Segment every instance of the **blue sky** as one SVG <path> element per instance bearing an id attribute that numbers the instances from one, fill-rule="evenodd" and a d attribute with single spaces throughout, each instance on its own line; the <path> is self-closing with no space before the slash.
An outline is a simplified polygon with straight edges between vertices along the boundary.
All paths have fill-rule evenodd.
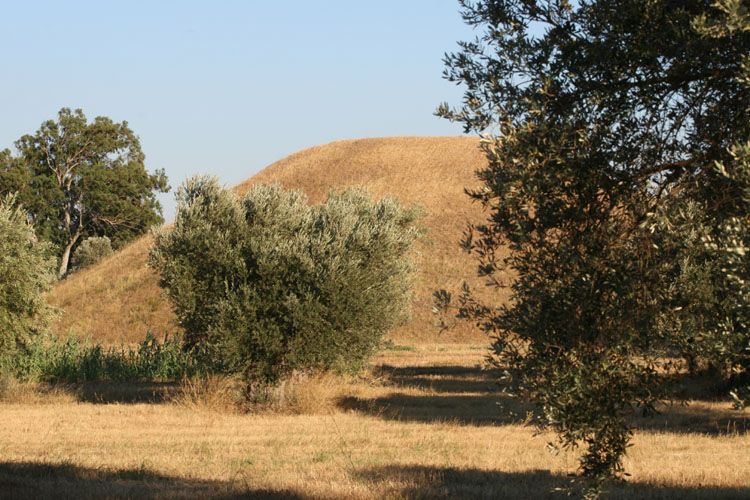
<path id="1" fill-rule="evenodd" d="M 456 0 L 300 1 L 79 1 L 42 1 L 4 2 L 0 42 L 4 77 L 0 81 L 0 149 L 10 146 L 22 134 L 35 131 L 43 120 L 54 117 L 60 107 L 82 108 L 88 116 L 105 115 L 128 122 L 141 139 L 149 169 L 165 168 L 173 188 L 190 175 L 210 172 L 229 185 L 241 181 L 276 160 L 302 148 L 338 139 L 400 135 L 458 135 L 462 128 L 431 115 L 440 101 L 459 102 L 462 91 L 441 78 L 443 53 L 456 49 L 456 41 L 473 37 L 470 29 L 462 23 Z M 172 193 L 161 198 L 169 219 L 173 212 Z"/>

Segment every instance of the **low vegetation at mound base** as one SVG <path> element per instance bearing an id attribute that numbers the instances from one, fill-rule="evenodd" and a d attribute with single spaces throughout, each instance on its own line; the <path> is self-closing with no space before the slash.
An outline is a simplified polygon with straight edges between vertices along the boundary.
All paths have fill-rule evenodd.
<path id="1" fill-rule="evenodd" d="M 398 340 L 479 340 L 483 337 L 472 325 L 460 324 L 440 335 L 436 329 L 431 296 L 435 289 L 458 290 L 466 279 L 474 288 L 481 288 L 482 279 L 473 278 L 477 264 L 456 245 L 468 223 L 482 220 L 482 209 L 465 195 L 464 190 L 474 177 L 474 172 L 486 162 L 477 139 L 465 137 L 396 137 L 340 141 L 300 151 L 270 166 L 233 189 L 242 196 L 254 184 L 279 184 L 283 187 L 302 191 L 313 205 L 322 202 L 330 191 L 355 186 L 364 187 L 377 198 L 390 194 L 406 205 L 418 204 L 423 210 L 422 222 L 426 232 L 425 237 L 417 243 L 418 257 L 412 320 L 390 332 L 389 337 Z M 54 331 L 62 335 L 90 336 L 94 340 L 108 345 L 137 344 L 147 331 L 172 334 L 180 330 L 169 302 L 159 286 L 157 274 L 147 266 L 148 253 L 153 244 L 152 236 L 145 236 L 95 265 L 78 271 L 56 285 L 49 295 L 49 302 L 61 311 L 53 325 Z M 504 292 L 491 292 L 498 300 L 503 301 Z"/>
<path id="2" fill-rule="evenodd" d="M 179 337 L 158 339 L 149 332 L 137 346 L 104 346 L 74 337 L 63 339 L 50 335 L 40 335 L 27 342 L 25 355 L 17 357 L 13 367 L 0 374 L 8 380 L 13 379 L 23 382 L 75 383 L 103 381 L 132 383 L 147 382 L 173 382 L 206 374 L 205 368 L 189 353 L 183 349 L 183 340 Z"/>
<path id="3" fill-rule="evenodd" d="M 100 237 L 95 236 L 84 239 L 81 243 L 72 258 L 72 263 L 73 269 L 79 270 L 83 268 L 91 266 L 104 259 L 110 256 L 114 253 L 110 239 L 106 236 Z"/>

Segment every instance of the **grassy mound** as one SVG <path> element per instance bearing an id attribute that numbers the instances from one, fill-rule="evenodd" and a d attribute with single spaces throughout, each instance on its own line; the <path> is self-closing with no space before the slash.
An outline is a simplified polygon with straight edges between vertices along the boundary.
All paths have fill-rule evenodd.
<path id="1" fill-rule="evenodd" d="M 234 188 L 242 195 L 255 183 L 278 183 L 287 188 L 305 191 L 312 203 L 322 202 L 329 191 L 355 185 L 366 187 L 376 198 L 388 194 L 396 196 L 405 204 L 419 203 L 424 209 L 427 238 L 419 244 L 419 270 L 416 286 L 412 320 L 391 333 L 391 338 L 398 340 L 427 341 L 441 334 L 440 341 L 481 338 L 470 325 L 458 325 L 448 332 L 439 334 L 431 311 L 433 290 L 440 288 L 456 291 L 464 280 L 481 289 L 481 282 L 473 277 L 476 273 L 472 258 L 463 253 L 458 244 L 468 221 L 482 221 L 482 210 L 464 194 L 464 188 L 479 185 L 473 173 L 486 161 L 476 139 L 464 137 L 398 137 L 340 141 L 303 150 L 275 163 Z M 63 311 L 55 323 L 55 332 L 89 336 L 96 341 L 113 344 L 138 342 L 149 329 L 158 334 L 180 332 L 168 302 L 159 287 L 157 275 L 145 265 L 152 240 L 150 236 L 140 239 L 95 265 L 74 274 L 56 286 L 49 297 L 51 303 Z"/>

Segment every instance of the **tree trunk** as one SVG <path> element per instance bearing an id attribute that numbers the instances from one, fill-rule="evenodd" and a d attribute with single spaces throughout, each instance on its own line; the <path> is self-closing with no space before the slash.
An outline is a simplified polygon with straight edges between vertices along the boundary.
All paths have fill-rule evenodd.
<path id="1" fill-rule="evenodd" d="M 67 274 L 72 248 L 80 237 L 80 233 L 75 233 L 77 234 L 72 235 L 68 243 L 65 247 L 61 256 L 61 260 L 60 265 L 58 276 L 61 280 Z"/>
<path id="2" fill-rule="evenodd" d="M 82 234 L 83 221 L 82 196 L 80 195 L 75 201 L 71 201 L 64 213 L 64 221 L 65 229 L 69 236 L 68 242 L 64 248 L 61 257 L 60 266 L 58 274 L 59 279 L 65 277 L 68 271 L 71 252 L 73 247 Z M 79 217 L 75 225 L 75 232 L 72 232 L 73 217 L 72 216 L 73 210 L 77 210 Z M 72 178 L 68 182 L 66 189 L 66 194 L 70 193 Z"/>

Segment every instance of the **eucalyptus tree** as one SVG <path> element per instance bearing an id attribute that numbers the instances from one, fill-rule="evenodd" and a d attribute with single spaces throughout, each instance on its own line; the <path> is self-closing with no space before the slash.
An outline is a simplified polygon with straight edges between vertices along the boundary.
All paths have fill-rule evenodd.
<path id="1" fill-rule="evenodd" d="M 6 150 L 0 157 L 0 193 L 16 192 L 39 236 L 52 242 L 58 250 L 60 277 L 69 271 L 71 254 L 79 242 L 88 236 L 108 236 L 115 247 L 145 232 L 152 226 L 162 222 L 161 208 L 155 194 L 169 190 L 163 170 L 151 174 L 147 172 L 139 139 L 129 127 L 127 122 L 116 123 L 109 118 L 100 116 L 89 122 L 82 111 L 63 108 L 59 112 L 56 120 L 45 121 L 35 133 L 24 135 L 15 144 L 18 153 L 15 157 Z"/>

